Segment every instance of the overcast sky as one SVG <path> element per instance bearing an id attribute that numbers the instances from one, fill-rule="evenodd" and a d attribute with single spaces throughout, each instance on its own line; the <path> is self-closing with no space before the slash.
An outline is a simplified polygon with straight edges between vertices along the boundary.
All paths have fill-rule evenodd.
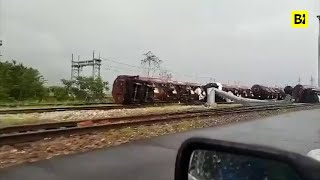
<path id="1" fill-rule="evenodd" d="M 178 80 L 206 82 L 210 79 L 205 77 L 214 77 L 218 82 L 231 83 L 237 81 L 245 85 L 251 85 L 255 83 L 274 85 L 296 84 L 300 75 L 303 84 L 310 84 L 311 74 L 316 80 L 317 72 L 317 53 L 318 21 L 315 16 L 320 13 L 319 0 L 304 1 L 300 0 L 172 0 L 70 0 L 0 0 L 1 4 L 0 25 L 0 38 L 4 43 L 0 50 L 3 55 L 0 59 L 13 59 L 22 62 L 26 65 L 38 68 L 50 84 L 58 84 L 62 78 L 70 79 L 70 66 L 71 52 L 81 56 L 81 60 L 90 59 L 92 55 L 92 51 L 101 52 L 101 56 L 111 60 L 134 65 L 139 65 L 144 53 L 150 50 L 164 61 L 163 66 L 174 72 L 174 78 Z M 139 69 L 126 66 L 104 60 L 101 72 L 104 80 L 113 81 L 117 74 L 140 74 Z M 309 10 L 309 28 L 303 29 L 292 29 L 291 24 L 291 10 Z M 88 68 L 84 74 L 88 74 Z"/>

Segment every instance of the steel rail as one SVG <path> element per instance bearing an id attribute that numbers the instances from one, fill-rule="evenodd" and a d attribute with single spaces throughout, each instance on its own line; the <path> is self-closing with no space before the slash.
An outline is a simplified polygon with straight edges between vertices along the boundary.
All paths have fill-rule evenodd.
<path id="1" fill-rule="evenodd" d="M 11 103 L 5 104 L 0 104 L 0 108 L 15 108 L 19 107 L 24 108 L 22 107 L 26 108 L 31 107 L 29 108 L 40 106 L 56 107 L 57 106 L 77 106 L 94 105 L 100 105 L 105 104 L 103 105 L 112 104 L 116 104 L 113 102 L 89 102 L 75 103 L 77 102 L 71 103 L 72 102 L 68 103 L 40 103 L 22 104 L 9 104 Z"/>
<path id="2" fill-rule="evenodd" d="M 115 105 L 112 104 L 108 105 L 101 105 L 79 106 L 74 106 L 58 107 L 60 106 L 52 107 L 33 108 L 9 109 L 11 108 L 6 109 L 2 109 L 0 110 L 0 114 L 10 114 L 29 113 L 34 113 L 51 112 L 62 111 L 81 110 L 101 110 L 112 109 L 116 109 L 125 108 L 125 106 L 121 105 L 113 104 Z M 128 107 L 129 109 L 129 106 Z"/>
<path id="3" fill-rule="evenodd" d="M 192 118 L 197 117 L 208 117 L 217 115 L 234 114 L 262 111 L 273 110 L 286 109 L 303 107 L 310 106 L 316 106 L 309 104 L 305 104 L 303 105 L 271 106 L 245 107 L 241 108 L 223 109 L 218 109 L 213 111 L 201 112 L 188 112 L 173 114 L 175 113 L 163 115 L 145 116 L 125 117 L 124 119 L 118 118 L 118 121 L 109 121 L 111 120 L 106 118 L 104 122 L 101 118 L 99 122 L 95 122 L 87 126 L 58 127 L 55 129 L 39 129 L 34 131 L 26 132 L 12 132 L 12 130 L 10 134 L 0 134 L 0 145 L 9 145 L 39 140 L 50 137 L 51 138 L 59 136 L 63 136 L 75 134 L 83 134 L 101 130 L 115 129 L 123 127 L 127 127 L 132 126 L 153 124 L 159 122 L 167 122 L 175 120 Z"/>
<path id="4" fill-rule="evenodd" d="M 110 103 L 106 104 L 102 104 L 98 105 L 98 104 L 93 105 L 77 106 L 61 106 L 45 107 L 33 108 L 35 107 L 23 108 L 8 108 L 0 109 L 0 114 L 10 114 L 29 113 L 33 113 L 54 112 L 63 111 L 84 110 L 100 110 L 121 109 L 123 108 L 128 109 L 139 108 L 154 107 L 170 105 L 178 104 L 176 103 L 158 102 L 160 103 L 150 104 L 138 104 L 126 105 Z M 192 103 L 180 103 L 180 105 L 199 105 L 199 102 L 198 104 Z M 224 103 L 218 103 L 221 104 L 226 104 Z"/>
<path id="5" fill-rule="evenodd" d="M 122 121 L 127 121 L 132 119 L 135 118 L 145 119 L 157 117 L 163 115 L 175 115 L 191 113 L 221 112 L 225 111 L 230 112 L 234 110 L 239 110 L 239 109 L 243 111 L 247 109 L 254 109 L 262 107 L 264 108 L 269 107 L 281 107 L 283 106 L 278 106 L 271 105 L 267 106 L 252 106 L 244 107 L 246 106 L 232 107 L 227 108 L 211 109 L 195 110 L 179 112 L 167 113 L 157 114 L 145 115 L 135 116 L 119 117 L 107 118 L 103 118 L 88 120 L 70 121 L 58 122 L 50 123 L 32 124 L 22 125 L 12 126 L 1 128 L 0 129 L 0 135 L 3 134 L 31 131 L 45 130 L 61 128 L 66 128 L 75 127 L 81 125 L 81 123 L 91 121 L 89 122 L 96 123 L 106 123 Z"/>
<path id="6" fill-rule="evenodd" d="M 179 104 L 176 102 L 169 103 L 167 102 L 157 102 L 159 103 L 149 104 L 136 104 L 126 105 L 111 103 L 93 104 L 73 105 L 61 106 L 41 107 L 14 108 L 6 108 L 0 109 L 0 114 L 9 114 L 30 113 L 34 113 L 53 112 L 63 111 L 82 110 L 101 110 L 120 109 L 124 108 L 129 109 L 137 108 L 154 107 L 170 105 Z M 181 103 L 178 105 L 203 105 L 200 103 Z M 231 104 L 233 103 L 222 102 L 218 102 L 218 104 Z"/>

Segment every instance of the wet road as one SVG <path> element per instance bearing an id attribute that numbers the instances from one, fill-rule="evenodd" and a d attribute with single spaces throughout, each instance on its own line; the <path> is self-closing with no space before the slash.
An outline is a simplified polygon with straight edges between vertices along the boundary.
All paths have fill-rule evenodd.
<path id="1" fill-rule="evenodd" d="M 0 180 L 68 180 L 72 179 L 79 180 L 110 180 L 131 179 L 156 180 L 173 179 L 175 158 L 177 150 L 182 142 L 189 137 L 194 136 L 208 137 L 235 141 L 239 142 L 254 143 L 272 146 L 304 154 L 308 152 L 312 149 L 320 148 L 320 109 L 308 111 L 302 111 L 266 118 L 259 120 L 245 122 L 213 128 L 208 128 L 171 135 L 162 136 L 157 138 L 130 143 L 116 147 L 103 150 L 98 150 L 80 154 L 54 158 L 50 160 L 42 161 L 0 170 Z"/>

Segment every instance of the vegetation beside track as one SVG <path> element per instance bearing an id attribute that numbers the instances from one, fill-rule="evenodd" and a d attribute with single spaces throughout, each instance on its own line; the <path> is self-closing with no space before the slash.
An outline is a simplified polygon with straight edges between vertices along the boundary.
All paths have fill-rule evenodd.
<path id="1" fill-rule="evenodd" d="M 70 80 L 62 79 L 61 81 L 62 85 L 48 86 L 45 79 L 36 68 L 28 67 L 14 60 L 10 61 L 0 62 L 0 105 L 5 106 L 19 106 L 29 104 L 34 104 L 49 103 L 70 101 L 91 102 L 99 101 L 107 99 L 107 93 L 109 90 L 109 82 L 103 81 L 101 77 L 96 78 L 90 77 L 77 77 L 77 79 Z"/>
<path id="2" fill-rule="evenodd" d="M 77 100 L 71 101 L 67 100 L 61 101 L 54 101 L 56 100 L 50 101 L 40 101 L 42 102 L 36 101 L 24 101 L 18 102 L 20 101 L 8 102 L 0 102 L 0 108 L 4 109 L 5 108 L 30 108 L 43 107 L 62 106 L 79 106 L 88 105 L 107 104 L 113 104 L 113 98 L 112 96 L 107 94 L 103 100 L 96 101 L 92 102 L 89 102 Z"/>

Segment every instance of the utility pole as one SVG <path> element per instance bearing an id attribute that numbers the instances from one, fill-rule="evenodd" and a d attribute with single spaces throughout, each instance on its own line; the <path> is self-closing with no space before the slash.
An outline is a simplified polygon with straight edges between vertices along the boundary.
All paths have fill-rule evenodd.
<path id="1" fill-rule="evenodd" d="M 73 68 L 74 64 L 73 58 L 73 54 L 72 52 L 71 63 L 71 79 L 70 77 L 71 81 L 74 77 L 74 71 L 78 69 L 75 69 Z"/>
<path id="2" fill-rule="evenodd" d="M 298 80 L 298 84 L 301 84 L 301 77 L 299 76 Z"/>
<path id="3" fill-rule="evenodd" d="M 93 66 L 92 71 L 92 76 L 94 79 L 95 75 L 95 63 L 92 63 L 92 68 Z M 92 58 L 94 61 L 95 57 L 95 53 L 93 50 L 93 58 Z"/>
<path id="4" fill-rule="evenodd" d="M 2 45 L 2 40 L 0 40 L 0 48 Z M 1 51 L 0 52 L 0 58 L 2 56 Z M 0 59 L 0 60 L 1 60 L 2 59 Z"/>
<path id="5" fill-rule="evenodd" d="M 74 61 L 74 58 L 72 53 L 71 64 L 71 80 L 75 80 L 76 78 L 80 76 L 80 72 L 82 71 L 83 67 L 91 66 L 92 68 L 92 76 L 94 79 L 100 77 L 100 72 L 102 60 L 100 58 L 96 58 L 94 52 L 93 50 L 93 53 L 92 60 L 88 60 L 80 61 L 80 56 L 78 56 L 78 61 Z"/>
<path id="6" fill-rule="evenodd" d="M 311 76 L 310 83 L 311 86 L 314 86 L 314 80 L 313 76 Z"/>
<path id="7" fill-rule="evenodd" d="M 141 61 L 141 65 L 147 66 L 147 77 L 151 77 L 150 76 L 151 71 L 153 71 L 153 73 L 154 73 L 156 69 L 160 69 L 160 65 L 162 62 L 162 60 L 161 60 L 150 51 L 149 50 L 146 54 L 142 54 L 147 57 L 146 58 L 142 60 Z"/>
<path id="8" fill-rule="evenodd" d="M 319 27 L 318 30 L 319 28 L 318 39 L 318 87 L 320 87 L 320 15 L 317 16 L 317 17 L 319 20 Z"/>

